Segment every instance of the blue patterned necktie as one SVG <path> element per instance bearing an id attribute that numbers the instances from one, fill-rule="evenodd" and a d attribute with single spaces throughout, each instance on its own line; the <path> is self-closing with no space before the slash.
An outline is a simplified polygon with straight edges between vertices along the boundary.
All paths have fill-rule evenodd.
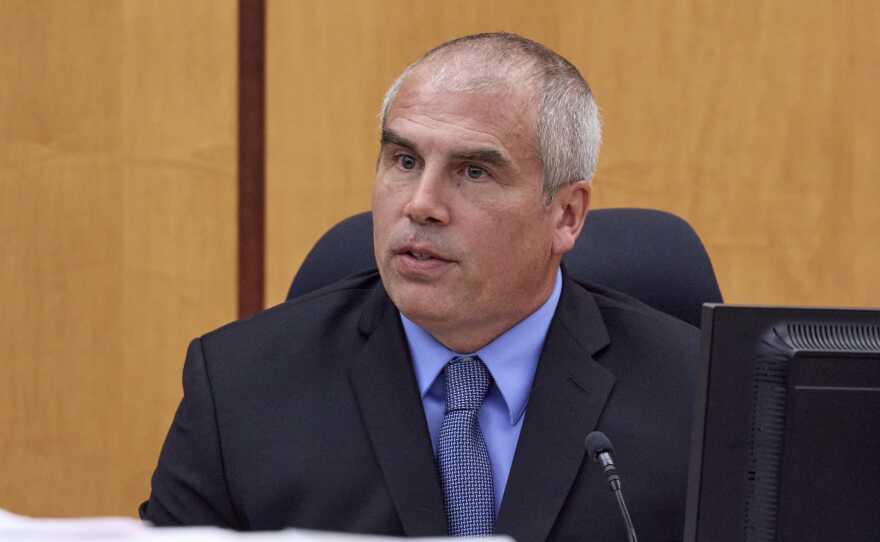
<path id="1" fill-rule="evenodd" d="M 444 498 L 444 504 L 448 522 L 448 535 L 453 536 L 492 535 L 494 524 L 494 488 L 492 470 L 487 448 L 479 424 L 479 411 L 492 380 L 489 372 L 478 356 L 455 358 L 445 367 L 446 389 L 446 412 L 442 423 L 438 447 L 438 454 Z"/>

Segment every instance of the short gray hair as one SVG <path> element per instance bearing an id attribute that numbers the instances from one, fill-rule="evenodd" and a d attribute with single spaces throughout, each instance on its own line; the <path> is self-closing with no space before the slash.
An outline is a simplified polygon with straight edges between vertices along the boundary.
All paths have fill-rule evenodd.
<path id="1" fill-rule="evenodd" d="M 506 75 L 456 74 L 456 67 L 441 63 L 431 76 L 432 82 L 442 84 L 453 90 L 479 91 L 488 88 L 496 88 L 505 77 L 517 83 L 533 84 L 536 90 L 535 97 L 539 102 L 536 131 L 536 153 L 543 166 L 544 192 L 548 202 L 561 187 L 582 180 L 591 180 L 596 170 L 601 140 L 601 124 L 599 111 L 589 86 L 574 65 L 543 45 L 518 35 L 509 33 L 484 33 L 457 38 L 432 49 L 405 69 L 385 94 L 380 115 L 383 130 L 389 110 L 405 80 L 416 68 L 434 57 L 455 58 L 455 53 L 477 53 L 482 59 L 487 73 L 502 73 Z M 451 81 L 460 81 L 455 89 Z"/>

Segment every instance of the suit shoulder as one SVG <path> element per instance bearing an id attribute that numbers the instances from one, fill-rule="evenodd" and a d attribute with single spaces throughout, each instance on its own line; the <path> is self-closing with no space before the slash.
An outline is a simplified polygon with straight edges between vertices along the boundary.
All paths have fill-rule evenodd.
<path id="1" fill-rule="evenodd" d="M 285 301 L 248 318 L 228 323 L 204 335 L 201 340 L 216 344 L 230 341 L 234 342 L 266 340 L 279 334 L 299 334 L 308 333 L 309 329 L 324 330 L 330 325 L 341 327 L 348 326 L 356 326 L 364 305 L 377 288 L 381 288 L 381 282 L 376 270 L 369 270 L 346 278 L 296 298 Z"/>
<path id="2" fill-rule="evenodd" d="M 623 319 L 638 324 L 658 326 L 665 331 L 688 336 L 695 336 L 699 334 L 698 328 L 680 319 L 652 307 L 635 298 L 616 290 L 585 282 L 576 281 L 576 284 L 582 287 L 593 297 L 600 311 L 605 319 L 614 321 Z"/>

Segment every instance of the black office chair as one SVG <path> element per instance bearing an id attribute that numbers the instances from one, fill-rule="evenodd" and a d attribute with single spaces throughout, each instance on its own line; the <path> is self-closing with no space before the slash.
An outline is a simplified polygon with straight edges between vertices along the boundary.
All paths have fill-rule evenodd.
<path id="1" fill-rule="evenodd" d="M 574 249 L 562 258 L 566 269 L 572 277 L 623 292 L 657 309 L 697 326 L 700 325 L 701 307 L 704 302 L 722 302 L 722 296 L 709 258 L 697 234 L 686 221 L 672 214 L 653 209 L 595 209 L 588 213 L 586 223 Z M 292 282 L 287 298 L 291 299 L 331 283 L 355 272 L 376 267 L 373 252 L 371 212 L 364 212 L 345 219 L 327 232 L 310 251 Z"/>

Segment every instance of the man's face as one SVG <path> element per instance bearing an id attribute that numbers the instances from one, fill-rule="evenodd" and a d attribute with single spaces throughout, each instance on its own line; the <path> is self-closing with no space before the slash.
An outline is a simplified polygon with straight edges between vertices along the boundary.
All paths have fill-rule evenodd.
<path id="1" fill-rule="evenodd" d="M 435 90 L 424 85 L 415 73 L 403 85 L 387 116 L 373 194 L 375 255 L 384 286 L 398 309 L 450 348 L 463 352 L 477 350 L 542 305 L 552 288 L 558 257 L 554 257 L 554 225 L 560 218 L 544 201 L 541 164 L 535 154 L 535 113 L 524 90 L 493 95 Z"/>

